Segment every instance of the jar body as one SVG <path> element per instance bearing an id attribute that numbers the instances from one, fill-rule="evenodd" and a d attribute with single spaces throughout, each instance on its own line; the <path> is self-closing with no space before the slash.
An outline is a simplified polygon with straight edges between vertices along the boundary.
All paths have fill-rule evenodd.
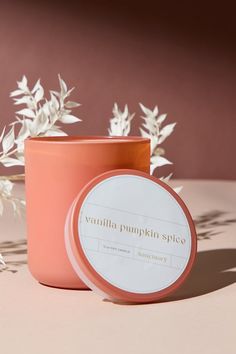
<path id="1" fill-rule="evenodd" d="M 106 137 L 55 137 L 51 138 L 33 138 L 26 140 L 25 145 L 26 204 L 27 231 L 28 245 L 28 262 L 31 273 L 38 281 L 44 284 L 57 287 L 82 289 L 87 287 L 78 277 L 74 271 L 67 257 L 64 240 L 64 227 L 67 213 L 73 201 L 83 187 L 93 178 L 106 171 L 125 168 L 149 172 L 150 158 L 150 143 L 148 139 L 129 137 L 112 138 Z"/>

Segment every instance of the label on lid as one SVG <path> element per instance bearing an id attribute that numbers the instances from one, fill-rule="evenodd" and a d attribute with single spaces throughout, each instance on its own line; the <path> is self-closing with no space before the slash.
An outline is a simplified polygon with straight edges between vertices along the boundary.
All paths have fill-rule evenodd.
<path id="1" fill-rule="evenodd" d="M 185 270 L 191 254 L 191 232 L 187 218 L 182 208 L 175 198 L 162 186 L 150 179 L 137 175 L 121 174 L 107 178 L 96 184 L 87 194 L 81 206 L 78 221 L 78 232 L 81 246 L 86 257 L 93 268 L 101 277 L 114 286 L 125 291 L 140 294 L 145 294 L 159 291 L 166 288 L 175 283 Z"/>

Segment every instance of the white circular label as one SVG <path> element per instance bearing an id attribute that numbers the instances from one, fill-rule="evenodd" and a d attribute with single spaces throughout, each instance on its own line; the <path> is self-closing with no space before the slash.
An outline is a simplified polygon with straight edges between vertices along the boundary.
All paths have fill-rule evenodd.
<path id="1" fill-rule="evenodd" d="M 91 265 L 99 275 L 111 284 L 125 291 L 143 294 L 159 291 L 169 286 L 179 278 L 185 269 L 189 259 L 191 250 L 191 235 L 188 221 L 181 207 L 173 196 L 165 189 L 153 181 L 143 177 L 134 175 L 116 175 L 102 181 L 92 188 L 84 200 L 80 210 L 78 225 L 79 236 L 83 251 Z"/>

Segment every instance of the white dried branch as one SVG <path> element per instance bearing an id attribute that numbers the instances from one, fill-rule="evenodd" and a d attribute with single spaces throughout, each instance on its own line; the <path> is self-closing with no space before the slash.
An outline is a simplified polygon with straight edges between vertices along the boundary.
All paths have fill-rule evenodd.
<path id="1" fill-rule="evenodd" d="M 44 97 L 44 89 L 39 79 L 35 84 L 31 90 L 29 87 L 27 77 L 23 76 L 22 80 L 17 82 L 17 89 L 10 93 L 10 97 L 12 97 L 16 106 L 25 105 L 24 108 L 17 110 L 16 120 L 9 125 L 10 129 L 6 132 L 5 126 L 0 136 L 0 163 L 6 167 L 17 166 L 24 166 L 24 140 L 29 137 L 42 136 L 56 136 L 67 135 L 57 123 L 69 124 L 81 121 L 82 120 L 72 114 L 72 109 L 81 106 L 76 102 L 67 100 L 74 89 L 68 89 L 66 84 L 59 74 L 58 76 L 60 89 L 59 91 L 50 91 L 50 100 Z M 18 214 L 24 205 L 24 201 L 12 196 L 13 183 L 3 176 L 0 179 L 0 216 L 3 213 L 5 201 L 11 204 L 15 213 Z"/>
<path id="2" fill-rule="evenodd" d="M 130 114 L 127 105 L 125 105 L 123 113 L 118 107 L 117 103 L 115 103 L 113 109 L 113 116 L 110 120 L 110 127 L 108 130 L 110 136 L 125 136 L 129 135 L 131 127 L 131 122 L 135 114 Z"/>
<path id="3" fill-rule="evenodd" d="M 165 155 L 165 151 L 160 145 L 173 133 L 176 123 L 167 124 L 163 128 L 162 126 L 167 117 L 167 114 L 159 114 L 158 106 L 155 106 L 153 110 L 147 107 L 140 103 L 140 107 L 143 113 L 141 117 L 144 121 L 140 129 L 141 136 L 150 139 L 151 148 L 150 165 L 150 171 L 152 175 L 157 168 L 166 165 L 173 163 L 161 155 Z M 110 119 L 109 135 L 116 136 L 126 136 L 130 133 L 131 125 L 131 121 L 135 115 L 129 113 L 127 104 L 125 105 L 123 113 L 115 102 L 113 110 L 113 118 Z M 172 175 L 171 173 L 169 176 L 160 178 L 166 183 L 168 183 Z M 180 188 L 176 188 L 176 192 L 180 190 Z"/>

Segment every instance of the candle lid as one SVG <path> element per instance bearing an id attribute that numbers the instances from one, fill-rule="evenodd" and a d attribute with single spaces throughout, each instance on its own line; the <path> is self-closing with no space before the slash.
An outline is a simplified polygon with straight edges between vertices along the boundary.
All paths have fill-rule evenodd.
<path id="1" fill-rule="evenodd" d="M 113 301 L 134 302 L 138 303 L 156 301 L 168 295 L 179 287 L 184 281 L 192 268 L 196 252 L 196 232 L 190 213 L 181 198 L 167 185 L 158 179 L 143 172 L 132 170 L 124 169 L 106 172 L 91 180 L 78 195 L 72 204 L 67 216 L 65 228 L 65 240 L 68 256 L 75 271 L 87 286 L 104 297 Z"/>

